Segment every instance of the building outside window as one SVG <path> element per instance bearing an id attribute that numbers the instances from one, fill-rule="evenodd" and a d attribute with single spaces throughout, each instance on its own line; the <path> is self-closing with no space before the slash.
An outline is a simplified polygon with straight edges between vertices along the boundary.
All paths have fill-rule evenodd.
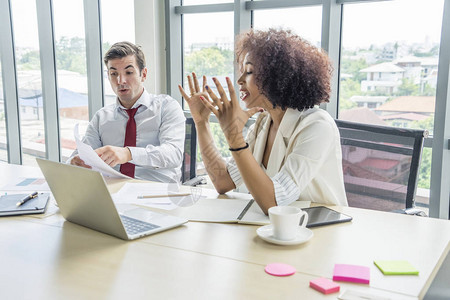
<path id="1" fill-rule="evenodd" d="M 342 31 L 341 65 L 340 69 L 341 79 L 339 93 L 339 118 L 344 120 L 390 126 L 426 129 L 433 135 L 434 113 L 438 65 L 429 62 L 438 61 L 442 21 L 443 1 L 396 0 L 367 3 L 346 4 L 344 8 Z M 431 148 L 424 148 L 418 184 L 420 194 L 427 198 L 430 186 L 431 162 Z M 384 97 L 384 101 L 378 105 L 370 103 L 362 107 L 356 100 L 365 97 Z M 428 207 L 428 202 L 422 204 Z"/>

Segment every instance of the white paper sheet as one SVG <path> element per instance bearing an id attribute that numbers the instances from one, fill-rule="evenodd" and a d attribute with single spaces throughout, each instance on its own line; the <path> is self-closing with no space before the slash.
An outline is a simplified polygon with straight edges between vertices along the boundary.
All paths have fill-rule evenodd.
<path id="1" fill-rule="evenodd" d="M 158 183 L 151 182 L 147 183 L 125 183 L 123 187 L 116 193 L 111 196 L 116 204 L 131 204 L 148 207 L 152 207 L 165 210 L 171 210 L 181 206 L 187 206 L 192 205 L 196 202 L 196 198 L 201 198 L 201 192 L 190 190 L 180 191 L 178 184 L 172 183 Z M 161 197 L 139 198 L 143 196 L 157 196 L 161 194 Z M 176 196 L 180 194 L 185 196 Z M 183 195 L 188 194 L 190 195 Z"/>
<path id="2" fill-rule="evenodd" d="M 105 163 L 98 155 L 93 149 L 90 145 L 83 143 L 79 135 L 78 124 L 76 124 L 74 128 L 74 136 L 76 141 L 77 147 L 78 152 L 80 157 L 87 165 L 91 166 L 93 170 L 100 172 L 102 175 L 114 178 L 131 178 L 115 170 Z"/>
<path id="3" fill-rule="evenodd" d="M 387 297 L 382 294 L 385 291 L 376 291 L 372 290 L 366 291 L 362 291 L 351 289 L 346 289 L 339 295 L 338 299 L 343 300 L 388 300 L 392 299 L 389 296 Z"/>

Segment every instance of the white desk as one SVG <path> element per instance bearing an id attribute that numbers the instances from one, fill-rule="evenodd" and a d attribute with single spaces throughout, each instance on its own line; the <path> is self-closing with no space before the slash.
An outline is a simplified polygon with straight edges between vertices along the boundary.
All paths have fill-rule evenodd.
<path id="1" fill-rule="evenodd" d="M 65 221 L 59 213 L 42 219 L 23 216 L 0 218 L 0 256 L 2 263 L 0 270 L 0 299 L 59 299 L 63 298 L 90 299 L 149 298 L 158 299 L 336 299 L 338 294 L 324 295 L 308 287 L 310 280 L 322 276 L 331 278 L 335 262 L 369 266 L 371 270 L 371 285 L 340 283 L 342 290 L 347 288 L 376 291 L 394 299 L 415 299 L 423 297 L 450 247 L 450 222 L 446 221 L 344 207 L 333 207 L 354 217 L 352 222 L 313 229 L 314 237 L 308 243 L 296 246 L 278 246 L 267 243 L 258 238 L 255 233 L 257 226 L 190 222 L 180 227 L 131 242 L 127 242 Z M 376 259 L 407 259 L 420 271 L 419 276 L 384 276 L 372 262 Z M 283 262 L 297 267 L 296 275 L 283 278 L 274 277 L 264 273 L 264 265 L 274 262 Z M 14 176 L 40 175 L 38 169 L 0 164 L 0 182 L 5 182 Z"/>

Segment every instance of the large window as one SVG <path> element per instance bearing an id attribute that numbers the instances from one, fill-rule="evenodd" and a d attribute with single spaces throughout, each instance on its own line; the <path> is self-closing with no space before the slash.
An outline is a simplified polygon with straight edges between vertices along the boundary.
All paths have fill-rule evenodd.
<path id="1" fill-rule="evenodd" d="M 443 55 L 439 53 L 443 24 L 444 0 L 428 1 L 420 0 L 364 1 L 344 0 L 327 2 L 319 1 L 270 1 L 260 0 L 240 2 L 235 0 L 235 6 L 226 4 L 222 1 L 170 1 L 170 10 L 166 12 L 166 18 L 170 20 L 170 36 L 169 61 L 178 60 L 177 55 L 181 55 L 181 68 L 179 63 L 170 64 L 168 72 L 169 92 L 175 97 L 181 98 L 176 89 L 179 78 L 183 77 L 184 87 L 186 73 L 196 69 L 198 65 L 210 63 L 205 59 L 190 68 L 186 68 L 188 56 L 194 47 L 186 47 L 190 36 L 213 39 L 219 34 L 205 34 L 203 30 L 232 27 L 231 23 L 217 19 L 205 21 L 210 16 L 230 13 L 234 18 L 234 32 L 240 32 L 249 28 L 266 29 L 271 27 L 291 29 L 314 45 L 325 47 L 333 61 L 336 75 L 332 82 L 333 92 L 329 104 L 323 107 L 334 117 L 358 122 L 380 124 L 399 127 L 421 128 L 429 131 L 431 137 L 425 141 L 416 200 L 419 205 L 428 206 L 429 192 L 432 187 L 430 182 L 431 166 L 431 144 L 437 127 L 441 138 L 448 135 L 442 115 L 434 121 L 438 112 L 434 107 L 446 100 L 436 94 L 437 87 L 448 79 L 448 73 L 439 71 L 442 77 L 437 80 L 439 61 L 448 62 L 448 54 Z M 192 19 L 201 19 L 200 34 Z M 438 161 L 443 161 L 445 157 L 440 149 Z M 181 24 L 181 34 L 176 28 Z M 179 40 L 184 42 L 180 50 Z M 438 170 L 433 170 L 434 174 L 439 174 Z M 442 200 L 436 199 L 436 203 Z"/>
<path id="2" fill-rule="evenodd" d="M 354 121 L 397 126 L 405 126 L 413 128 L 425 128 L 432 133 L 436 91 L 441 27 L 442 20 L 443 0 L 439 0 L 428 2 L 416 0 L 399 0 L 345 5 L 343 18 L 342 49 L 340 75 L 340 118 Z M 361 111 L 366 111 L 372 118 L 367 118 Z"/>
<path id="3" fill-rule="evenodd" d="M 56 63 L 57 67 L 58 99 L 60 134 L 60 142 L 62 153 L 62 160 L 65 161 L 76 148 L 76 144 L 74 138 L 74 127 L 78 122 L 81 132 L 85 131 L 89 120 L 88 105 L 86 54 L 84 22 L 83 0 L 78 0 L 74 1 L 54 0 L 55 32 Z"/>
<path id="4" fill-rule="evenodd" d="M 196 14 L 184 15 L 183 22 L 183 52 L 184 56 L 183 63 L 183 85 L 188 92 L 187 74 L 188 75 L 194 72 L 198 75 L 200 86 L 202 82 L 201 76 L 206 76 L 209 85 L 217 95 L 217 90 L 212 80 L 213 77 L 217 78 L 227 92 L 226 76 L 234 82 L 234 45 L 233 22 L 233 15 L 230 11 L 222 13 Z M 212 130 L 216 145 L 221 153 L 225 157 L 232 157 L 228 150 L 228 145 L 218 123 L 212 124 Z M 201 165 L 201 154 L 196 155 L 200 163 L 198 173 L 202 174 L 204 170 Z M 183 108 L 187 110 L 189 109 L 188 105 L 184 101 Z M 204 24 L 215 24 L 210 26 L 204 26 Z"/>
<path id="5" fill-rule="evenodd" d="M 219 80 L 223 87 L 227 90 L 227 86 L 225 78 L 228 77 L 234 82 L 234 69 L 233 65 L 234 55 L 233 13 L 226 12 L 226 13 L 196 14 L 189 14 L 184 16 L 183 21 L 183 33 L 184 51 L 183 68 L 184 72 L 183 77 L 184 83 L 183 87 L 188 87 L 186 76 L 194 71 L 199 77 L 201 85 L 201 76 L 206 76 L 209 84 L 213 89 L 216 92 L 212 78 L 215 77 Z M 203 24 L 215 24 L 204 28 Z M 186 102 L 183 107 L 188 110 Z"/>
<path id="6" fill-rule="evenodd" d="M 125 41 L 135 43 L 135 31 L 134 8 L 134 0 L 101 0 L 102 30 L 102 37 L 103 41 L 102 46 L 103 56 L 109 48 L 115 43 Z M 103 63 L 104 73 L 104 104 L 107 105 L 115 102 L 116 96 L 113 91 L 108 80 L 106 68 Z"/>
<path id="7" fill-rule="evenodd" d="M 443 1 L 399 0 L 345 5 L 343 19 L 340 77 L 339 119 L 390 126 L 426 129 L 433 134 L 439 52 L 443 5 Z M 424 148 L 419 178 L 417 204 L 428 206 L 428 200 L 421 201 L 430 187 L 431 161 L 431 148 Z"/>
<path id="8" fill-rule="evenodd" d="M 36 9 L 36 1 L 32 0 L 14 0 L 12 3 L 12 12 L 15 44 L 19 105 L 21 139 L 22 143 L 22 163 L 26 165 L 36 165 L 35 157 L 40 157 L 45 158 L 46 154 L 42 89 L 38 29 Z"/>

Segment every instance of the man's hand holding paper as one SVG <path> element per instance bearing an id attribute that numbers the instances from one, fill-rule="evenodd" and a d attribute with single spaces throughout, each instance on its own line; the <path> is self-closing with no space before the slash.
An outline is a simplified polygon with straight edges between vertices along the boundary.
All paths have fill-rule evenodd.
<path id="1" fill-rule="evenodd" d="M 105 146 L 95 150 L 95 151 L 103 161 L 107 164 L 112 167 L 114 167 L 119 164 L 123 164 L 129 162 L 132 158 L 132 156 L 130 150 L 126 147 L 109 146 Z"/>
<path id="2" fill-rule="evenodd" d="M 92 147 L 82 142 L 79 135 L 78 128 L 78 123 L 74 128 L 74 134 L 76 142 L 79 155 L 74 157 L 73 159 L 79 159 L 78 163 L 82 163 L 78 166 L 84 166 L 90 167 L 94 170 L 98 171 L 106 176 L 118 178 L 129 178 L 129 177 L 115 170 L 106 163 L 100 158 L 98 153 L 94 151 Z"/>

